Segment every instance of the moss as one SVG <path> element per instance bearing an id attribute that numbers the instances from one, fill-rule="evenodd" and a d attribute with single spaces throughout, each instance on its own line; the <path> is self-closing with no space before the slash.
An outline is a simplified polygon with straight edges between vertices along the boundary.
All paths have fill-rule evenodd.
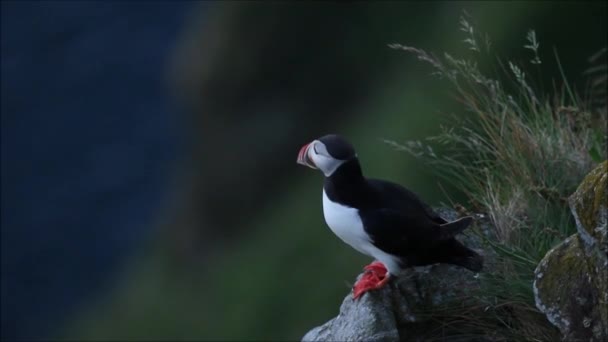
<path id="1" fill-rule="evenodd" d="M 537 307 L 546 314 L 547 318 L 562 331 L 566 339 L 582 339 L 588 341 L 603 341 L 608 339 L 608 307 L 606 303 L 608 291 L 608 272 L 604 259 L 599 257 L 588 257 L 584 250 L 584 244 L 579 235 L 575 234 L 548 253 L 536 269 L 534 287 Z"/>
<path id="2" fill-rule="evenodd" d="M 569 199 L 570 207 L 577 222 L 579 232 L 585 240 L 588 245 L 599 244 L 600 248 L 604 253 L 608 252 L 607 224 L 608 208 L 608 201 L 607 197 L 608 193 L 608 161 L 604 161 L 586 176 L 576 191 Z"/>

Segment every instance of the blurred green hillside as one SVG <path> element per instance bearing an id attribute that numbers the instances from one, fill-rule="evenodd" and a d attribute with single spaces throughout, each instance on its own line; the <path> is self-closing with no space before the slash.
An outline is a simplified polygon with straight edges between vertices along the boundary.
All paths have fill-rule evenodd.
<path id="1" fill-rule="evenodd" d="M 111 296 L 99 300 L 95 307 L 76 319 L 65 337 L 81 340 L 246 340 L 293 340 L 301 338 L 307 330 L 336 315 L 340 304 L 363 265 L 370 261 L 339 241 L 326 227 L 321 212 L 321 176 L 295 164 L 298 147 L 324 133 L 335 132 L 348 137 L 356 147 L 366 175 L 392 180 L 407 186 L 433 205 L 465 200 L 450 184 L 439 184 L 431 172 L 410 157 L 381 142 L 385 138 L 399 141 L 420 139 L 437 132 L 445 116 L 462 110 L 447 87 L 430 75 L 431 70 L 410 57 L 388 48 L 387 43 L 402 43 L 431 50 L 467 53 L 463 33 L 458 30 L 458 19 L 465 9 L 477 24 L 490 34 L 496 51 L 522 61 L 530 58 L 519 51 L 527 30 L 536 29 L 547 65 L 541 65 L 539 80 L 548 85 L 559 75 L 542 74 L 544 68 L 552 69 L 553 44 L 573 82 L 580 81 L 588 57 L 605 44 L 606 5 L 597 3 L 525 2 L 429 2 L 331 4 L 216 2 L 206 23 L 199 25 L 195 14 L 168 72 L 190 133 L 190 151 L 176 172 L 175 199 L 162 216 L 157 235 L 131 264 Z"/>

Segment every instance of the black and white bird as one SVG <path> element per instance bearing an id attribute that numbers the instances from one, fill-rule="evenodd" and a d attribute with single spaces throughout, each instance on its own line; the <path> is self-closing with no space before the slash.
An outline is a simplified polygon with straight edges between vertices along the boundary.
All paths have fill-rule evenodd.
<path id="1" fill-rule="evenodd" d="M 468 227 L 473 219 L 469 216 L 450 222 L 443 219 L 426 204 L 414 193 L 404 187 L 391 182 L 364 177 L 357 155 L 352 145 L 339 135 L 331 134 L 317 139 L 303 146 L 298 153 L 297 163 L 320 171 L 324 174 L 323 197 L 323 211 L 325 220 L 330 229 L 342 240 L 356 250 L 377 260 L 365 267 L 366 272 L 353 288 L 355 299 L 370 290 L 380 288 L 406 268 L 441 263 L 454 264 L 478 273 L 482 269 L 483 259 L 479 254 L 465 246 L 453 237 Z"/>

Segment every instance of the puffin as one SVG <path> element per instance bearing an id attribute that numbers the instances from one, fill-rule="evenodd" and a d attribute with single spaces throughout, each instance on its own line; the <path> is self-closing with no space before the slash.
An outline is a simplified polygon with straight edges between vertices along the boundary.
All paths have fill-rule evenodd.
<path id="1" fill-rule="evenodd" d="M 481 271 L 483 264 L 483 257 L 457 240 L 455 236 L 467 228 L 473 222 L 473 217 L 468 216 L 449 222 L 440 216 L 415 193 L 400 185 L 389 181 L 365 177 L 353 145 L 340 135 L 328 134 L 302 146 L 297 157 L 297 164 L 321 171 L 324 177 L 322 196 L 322 205 L 324 218 L 327 225 L 334 234 L 357 251 L 374 259 L 372 263 L 364 267 L 364 273 L 354 285 L 352 290 L 355 301 L 368 291 L 379 289 L 409 268 L 442 263 L 456 265 L 476 273 Z"/>

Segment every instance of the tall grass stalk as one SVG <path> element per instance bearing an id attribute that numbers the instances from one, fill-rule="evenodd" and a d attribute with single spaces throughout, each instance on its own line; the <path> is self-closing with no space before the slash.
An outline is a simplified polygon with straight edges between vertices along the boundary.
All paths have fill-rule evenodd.
<path id="1" fill-rule="evenodd" d="M 525 65 L 499 59 L 492 70 L 501 70 L 490 74 L 483 72 L 475 59 L 456 57 L 446 53 L 440 58 L 421 49 L 399 44 L 390 44 L 390 48 L 411 53 L 420 60 L 431 65 L 435 75 L 451 83 L 459 100 L 466 110 L 464 115 L 453 117 L 449 125 L 441 127 L 441 133 L 421 141 L 386 142 L 425 161 L 445 180 L 456 185 L 469 198 L 468 211 L 486 213 L 492 224 L 491 237 L 484 236 L 486 248 L 495 256 L 481 278 L 482 288 L 479 298 L 483 308 L 483 315 L 470 315 L 485 336 L 495 336 L 499 330 L 506 339 L 529 340 L 549 340 L 556 337 L 556 331 L 535 308 L 532 289 L 533 273 L 536 266 L 549 249 L 574 232 L 575 228 L 566 200 L 587 173 L 600 161 L 606 158 L 605 144 L 606 108 L 591 105 L 599 102 L 594 99 L 583 101 L 568 84 L 556 53 L 561 85 L 551 93 L 539 93 L 531 84 Z M 461 30 L 466 34 L 465 43 L 474 56 L 482 56 L 477 32 L 464 15 L 460 21 Z M 542 64 L 540 44 L 534 31 L 528 31 L 524 48 L 533 52 L 529 64 Z M 606 70 L 605 66 L 594 66 L 595 85 L 606 80 L 596 72 Z M 486 43 L 488 55 L 490 44 Z"/>

